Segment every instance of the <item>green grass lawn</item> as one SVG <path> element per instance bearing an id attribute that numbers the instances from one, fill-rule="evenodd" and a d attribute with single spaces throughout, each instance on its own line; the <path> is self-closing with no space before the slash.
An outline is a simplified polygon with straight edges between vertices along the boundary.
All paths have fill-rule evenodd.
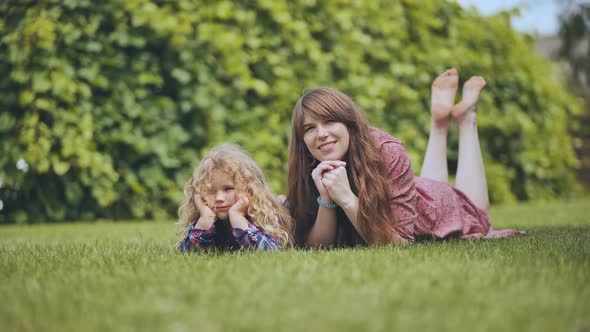
<path id="1" fill-rule="evenodd" d="M 291 250 L 274 253 L 241 253 L 210 255 L 181 255 L 172 250 L 176 239 L 174 222 L 146 223 L 96 223 L 0 227 L 0 331 L 235 331 L 587 331 L 590 327 L 590 198 L 574 201 L 494 207 L 491 219 L 496 228 L 516 228 L 528 230 L 526 237 L 497 240 L 421 242 L 413 246 L 324 251 Z"/>

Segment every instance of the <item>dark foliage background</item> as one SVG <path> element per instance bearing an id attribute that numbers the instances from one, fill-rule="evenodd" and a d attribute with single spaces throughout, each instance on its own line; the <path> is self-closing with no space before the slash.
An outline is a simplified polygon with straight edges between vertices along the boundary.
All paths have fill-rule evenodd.
<path id="1" fill-rule="evenodd" d="M 244 145 L 264 169 L 275 191 L 284 193 L 286 162 L 291 107 L 304 89 L 323 84 L 348 92 L 367 112 L 373 123 L 403 140 L 410 151 L 416 172 L 420 167 L 427 140 L 430 83 L 439 72 L 453 66 L 459 69 L 462 82 L 472 75 L 484 75 L 488 82 L 480 107 L 480 132 L 493 202 L 571 197 L 577 190 L 574 173 L 576 161 L 568 128 L 569 116 L 580 111 L 580 104 L 552 76 L 552 65 L 534 54 L 531 38 L 511 30 L 507 13 L 485 18 L 452 2 L 430 0 L 374 1 L 259 0 L 255 1 L 121 1 L 49 0 L 29 2 L 12 0 L 0 2 L 0 198 L 0 224 L 68 220 L 161 218 L 174 216 L 184 182 L 208 148 L 224 140 Z M 456 164 L 456 132 L 451 133 L 450 167 Z"/>

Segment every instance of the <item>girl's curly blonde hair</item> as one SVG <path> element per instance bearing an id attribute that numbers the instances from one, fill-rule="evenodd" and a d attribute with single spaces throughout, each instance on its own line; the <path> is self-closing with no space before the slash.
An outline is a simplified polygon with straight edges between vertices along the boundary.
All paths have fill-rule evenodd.
<path id="1" fill-rule="evenodd" d="M 211 186 L 212 180 L 212 172 L 217 171 L 222 171 L 230 176 L 233 180 L 236 191 L 239 195 L 244 195 L 250 203 L 247 212 L 247 218 L 256 226 L 279 241 L 282 248 L 293 244 L 293 230 L 294 224 L 288 210 L 280 204 L 275 194 L 271 192 L 265 177 L 261 169 L 247 152 L 234 144 L 224 143 L 212 149 L 196 168 L 183 189 L 185 198 L 178 209 L 180 232 L 185 233 L 190 224 L 197 221 L 200 215 L 194 204 L 193 200 L 194 194 L 206 193 Z"/>

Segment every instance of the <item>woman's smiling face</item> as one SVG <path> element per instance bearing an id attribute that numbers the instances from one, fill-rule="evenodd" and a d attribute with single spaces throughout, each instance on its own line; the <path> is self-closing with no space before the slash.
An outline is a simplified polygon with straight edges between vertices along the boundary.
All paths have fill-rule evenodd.
<path id="1" fill-rule="evenodd" d="M 319 161 L 334 160 L 342 160 L 348 151 L 350 141 L 350 137 L 348 129 L 344 123 L 331 120 L 319 120 L 305 114 L 303 126 L 304 136 L 304 141 L 309 151 L 315 159 Z"/>

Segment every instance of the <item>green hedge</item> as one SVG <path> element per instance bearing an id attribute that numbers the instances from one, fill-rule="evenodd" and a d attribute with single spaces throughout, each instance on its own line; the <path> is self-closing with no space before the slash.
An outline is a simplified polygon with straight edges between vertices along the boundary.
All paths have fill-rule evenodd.
<path id="1" fill-rule="evenodd" d="M 275 191 L 284 191 L 291 107 L 305 88 L 320 85 L 334 86 L 351 95 L 368 113 L 372 122 L 404 140 L 410 151 L 417 172 L 427 141 L 429 90 L 432 79 L 446 67 L 458 67 L 462 81 L 475 74 L 485 75 L 488 83 L 480 109 L 481 133 L 492 199 L 499 202 L 568 196 L 576 191 L 574 169 L 576 162 L 568 129 L 569 116 L 581 107 L 553 77 L 551 65 L 534 54 L 530 38 L 514 32 L 509 26 L 509 14 L 482 18 L 477 12 L 463 10 L 456 3 L 432 0 L 372 1 L 261 0 L 257 1 L 179 1 L 113 0 L 98 2 L 79 0 L 62 0 L 26 2 L 14 0 L 0 3 L 0 178 L 0 223 L 70 220 L 157 218 L 173 215 L 180 198 L 182 185 L 207 148 L 225 140 L 244 145 L 265 170 Z M 456 133 L 451 134 L 451 167 L 456 161 Z"/>

